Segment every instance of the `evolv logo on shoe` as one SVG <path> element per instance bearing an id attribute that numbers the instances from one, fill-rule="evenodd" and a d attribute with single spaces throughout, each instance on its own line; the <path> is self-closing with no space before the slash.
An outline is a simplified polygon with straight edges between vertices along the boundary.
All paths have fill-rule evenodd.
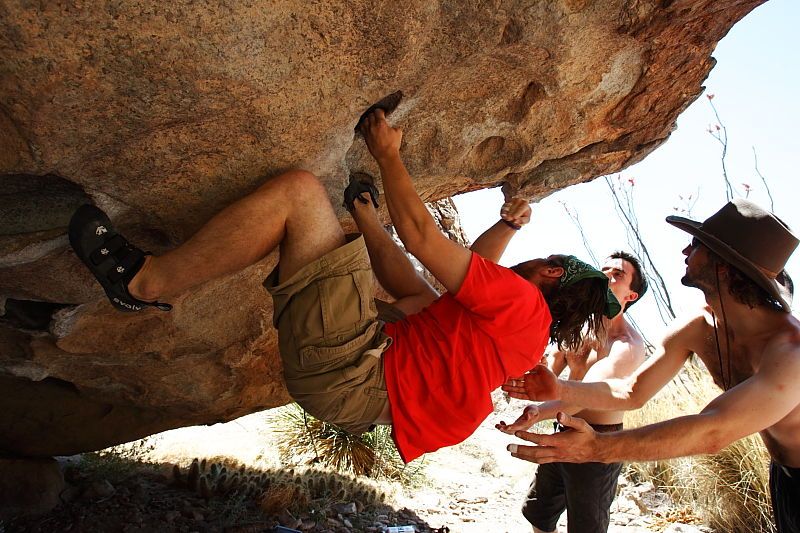
<path id="1" fill-rule="evenodd" d="M 124 302 L 120 300 L 116 297 L 114 297 L 113 300 L 116 303 L 124 307 L 133 311 L 138 311 L 142 309 L 142 306 L 135 305 Z"/>

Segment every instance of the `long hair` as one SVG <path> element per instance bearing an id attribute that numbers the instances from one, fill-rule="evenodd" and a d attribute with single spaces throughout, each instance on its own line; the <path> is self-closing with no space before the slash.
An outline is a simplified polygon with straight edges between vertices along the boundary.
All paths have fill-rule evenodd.
<path id="1" fill-rule="evenodd" d="M 604 311 L 606 306 L 607 282 L 597 278 L 586 278 L 565 287 L 558 286 L 544 294 L 552 317 L 552 321 L 550 329 L 550 340 L 558 345 L 559 349 L 575 350 L 579 347 L 586 336 L 604 343 L 605 335 Z M 564 266 L 559 264 L 560 258 L 554 258 L 550 260 L 554 266 Z"/>
<path id="2" fill-rule="evenodd" d="M 740 270 L 709 249 L 707 250 L 711 259 L 712 265 L 716 270 L 716 265 L 720 264 L 727 267 L 728 284 L 728 291 L 736 302 L 747 305 L 750 309 L 761 307 L 778 311 L 782 311 L 782 306 L 764 289 L 757 284 Z M 792 296 L 794 292 L 794 287 L 793 280 L 784 269 L 775 279 L 786 287 Z"/>

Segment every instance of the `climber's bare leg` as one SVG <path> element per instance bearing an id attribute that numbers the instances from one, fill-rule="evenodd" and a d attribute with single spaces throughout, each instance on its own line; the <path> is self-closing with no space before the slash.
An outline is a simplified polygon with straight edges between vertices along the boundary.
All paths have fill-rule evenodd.
<path id="1" fill-rule="evenodd" d="M 354 203 L 355 209 L 351 214 L 359 230 L 363 235 L 373 270 L 379 283 L 396 301 L 391 304 L 407 314 L 417 313 L 432 302 L 439 296 L 435 289 L 420 275 L 404 252 L 392 239 L 381 223 L 371 201 L 365 204 L 356 199 Z M 370 198 L 370 193 L 363 193 L 364 198 Z"/>
<path id="2" fill-rule="evenodd" d="M 242 269 L 257 262 L 280 245 L 280 260 L 279 279 L 283 281 L 312 261 L 345 243 L 344 235 L 324 188 L 313 174 L 300 170 L 292 170 L 269 180 L 255 191 L 226 208 L 206 223 L 194 236 L 177 248 L 159 257 L 149 256 L 144 266 L 131 281 L 128 288 L 132 296 L 147 301 L 177 294 L 207 281 Z"/>

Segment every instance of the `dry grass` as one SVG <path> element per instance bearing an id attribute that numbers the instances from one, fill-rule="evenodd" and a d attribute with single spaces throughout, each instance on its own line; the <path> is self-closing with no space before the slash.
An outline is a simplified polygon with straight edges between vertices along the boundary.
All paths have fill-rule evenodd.
<path id="1" fill-rule="evenodd" d="M 717 531 L 734 533 L 755 531 L 775 532 L 769 496 L 769 456 L 760 438 L 754 435 L 735 442 L 716 454 L 645 463 L 631 463 L 628 468 L 628 475 L 638 481 L 650 481 L 656 486 L 669 493 L 676 503 L 693 507 L 706 523 Z M 629 427 L 635 427 L 697 412 L 721 392 L 702 367 L 690 364 L 673 382 L 639 411 L 628 413 L 625 424 Z"/>
<path id="2" fill-rule="evenodd" d="M 301 408 L 294 403 L 279 409 L 270 417 L 281 462 L 286 465 L 314 465 L 330 468 L 336 471 L 376 479 L 396 480 L 405 483 L 417 482 L 422 473 L 420 464 L 404 465 L 391 437 L 391 428 L 387 426 L 379 426 L 373 431 L 357 436 L 350 434 L 336 426 L 304 414 Z"/>
<path id="3" fill-rule="evenodd" d="M 158 437 L 150 436 L 139 440 L 93 452 L 82 454 L 80 461 L 81 469 L 89 475 L 108 480 L 114 484 L 121 481 L 142 468 L 155 468 L 156 463 L 150 458 L 156 446 Z"/>

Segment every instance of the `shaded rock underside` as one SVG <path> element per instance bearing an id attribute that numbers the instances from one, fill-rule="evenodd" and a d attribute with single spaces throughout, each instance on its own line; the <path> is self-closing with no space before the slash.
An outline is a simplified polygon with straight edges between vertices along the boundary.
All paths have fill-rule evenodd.
<path id="1" fill-rule="evenodd" d="M 286 402 L 269 301 L 259 284 L 278 259 L 274 254 L 240 273 L 207 284 L 174 300 L 171 314 L 152 310 L 132 315 L 113 313 L 96 285 L 68 247 L 64 228 L 74 207 L 89 201 L 103 207 L 132 240 L 157 253 L 181 243 L 214 213 L 277 173 L 292 167 L 308 168 L 322 178 L 335 204 L 352 171 L 377 175 L 377 168 L 352 128 L 368 105 L 400 89 L 405 96 L 391 119 L 406 130 L 402 153 L 421 196 L 428 201 L 506 182 L 519 194 L 537 199 L 568 185 L 613 172 L 641 159 L 667 138 L 680 112 L 702 92 L 702 83 L 714 63 L 710 55 L 717 41 L 761 0 L 593 0 L 458 2 L 415 0 L 408 2 L 186 2 L 168 3 L 65 2 L 36 5 L 13 0 L 0 7 L 0 298 L 5 304 L 0 339 L 0 451 L 21 455 L 67 454 L 96 449 L 177 426 L 223 421 Z M 345 213 L 337 207 L 345 229 L 353 229 Z"/>

